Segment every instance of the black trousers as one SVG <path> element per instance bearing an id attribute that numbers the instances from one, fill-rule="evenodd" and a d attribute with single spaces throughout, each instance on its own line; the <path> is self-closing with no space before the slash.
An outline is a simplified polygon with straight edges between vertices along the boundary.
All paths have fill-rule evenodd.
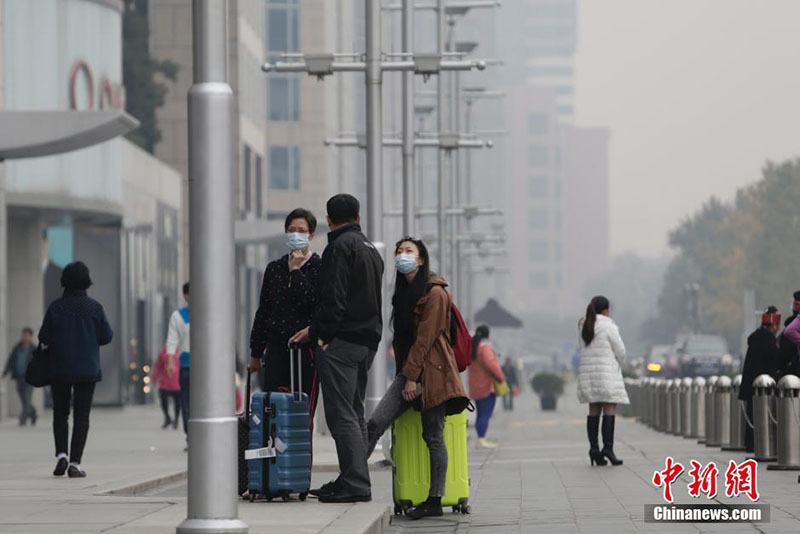
<path id="1" fill-rule="evenodd" d="M 63 453 L 69 455 L 70 462 L 80 464 L 88 435 L 90 413 L 95 386 L 95 382 L 85 382 L 83 383 L 58 383 L 52 385 L 53 409 L 53 428 L 56 456 Z M 71 444 L 68 449 L 70 400 L 73 408 L 73 428 Z"/>
<path id="2" fill-rule="evenodd" d="M 190 368 L 181 368 L 179 372 L 180 394 L 180 405 L 182 416 L 184 433 L 188 435 L 188 424 L 190 405 Z"/>
<path id="3" fill-rule="evenodd" d="M 165 421 L 177 423 L 181 411 L 180 404 L 180 391 L 169 391 L 159 390 L 159 394 L 162 411 L 165 417 Z M 170 419 L 168 407 L 170 397 L 173 401 L 174 409 L 174 417 Z"/>

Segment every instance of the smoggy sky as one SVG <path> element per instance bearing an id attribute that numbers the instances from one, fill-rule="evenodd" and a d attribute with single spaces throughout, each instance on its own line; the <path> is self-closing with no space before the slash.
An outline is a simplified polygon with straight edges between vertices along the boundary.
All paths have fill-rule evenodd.
<path id="1" fill-rule="evenodd" d="M 651 256 L 667 251 L 667 232 L 713 195 L 730 200 L 738 187 L 757 180 L 765 160 L 779 161 L 800 155 L 800 0 L 580 0 L 578 53 L 576 59 L 576 124 L 588 126 L 605 125 L 611 128 L 610 166 L 611 252 L 632 250 Z"/>

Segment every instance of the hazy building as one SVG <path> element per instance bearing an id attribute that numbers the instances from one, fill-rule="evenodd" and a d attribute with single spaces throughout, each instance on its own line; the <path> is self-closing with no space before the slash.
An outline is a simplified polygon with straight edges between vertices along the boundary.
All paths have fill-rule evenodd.
<path id="1" fill-rule="evenodd" d="M 166 327 L 166 312 L 177 304 L 179 289 L 177 280 L 181 261 L 178 244 L 181 232 L 177 224 L 181 206 L 179 173 L 124 139 L 119 138 L 58 155 L 6 161 L 0 165 L 7 208 L 7 266 L 6 281 L 8 318 L 4 356 L 19 338 L 22 327 L 30 326 L 37 332 L 47 306 L 62 294 L 59 274 L 68 263 L 81 259 L 89 266 L 94 284 L 88 292 L 102 303 L 115 334 L 113 342 L 100 350 L 103 381 L 98 383 L 94 399 L 97 404 L 118 404 L 135 399 L 145 401 L 150 392 L 144 379 L 145 367 L 158 352 Z M 0 109 L 19 111 L 79 111 L 124 108 L 124 88 L 122 84 L 122 2 L 113 0 L 30 0 L 0 2 L 0 55 Z M 8 395 L 13 414 L 17 396 Z"/>
<path id="2" fill-rule="evenodd" d="M 577 46 L 577 30 L 578 0 L 516 0 L 512 2 L 504 2 L 497 19 L 498 27 L 498 48 L 501 58 L 507 60 L 500 70 L 504 85 L 524 84 L 550 87 L 554 88 L 559 119 L 571 121 L 574 113 L 574 56 Z"/>

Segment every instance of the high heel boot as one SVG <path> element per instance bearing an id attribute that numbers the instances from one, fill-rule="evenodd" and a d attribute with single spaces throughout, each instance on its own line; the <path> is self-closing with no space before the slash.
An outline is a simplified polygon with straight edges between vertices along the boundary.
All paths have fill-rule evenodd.
<path id="1" fill-rule="evenodd" d="M 587 432 L 590 445 L 590 449 L 589 453 L 591 465 L 606 465 L 606 461 L 599 449 L 598 440 L 598 433 L 600 422 L 600 415 L 594 416 L 589 415 L 587 418 Z"/>
<path id="2" fill-rule="evenodd" d="M 602 455 L 610 461 L 612 465 L 616 466 L 624 464 L 622 460 L 617 458 L 614 452 L 613 448 L 615 424 L 615 415 L 604 415 L 602 423 L 602 434 L 604 446 L 601 452 Z"/>

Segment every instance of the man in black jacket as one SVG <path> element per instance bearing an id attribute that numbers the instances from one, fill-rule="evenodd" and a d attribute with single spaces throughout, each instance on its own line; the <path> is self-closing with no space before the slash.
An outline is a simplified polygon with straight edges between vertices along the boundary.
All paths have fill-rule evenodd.
<path id="1" fill-rule="evenodd" d="M 290 341 L 303 343 L 309 340 L 317 347 L 317 361 L 323 393 L 326 422 L 336 443 L 340 474 L 337 480 L 311 492 L 323 502 L 359 502 L 372 500 L 366 450 L 367 434 L 365 415 L 365 401 L 368 373 L 381 339 L 383 325 L 381 311 L 381 288 L 383 272 L 383 261 L 379 252 L 361 231 L 358 199 L 346 194 L 338 194 L 327 202 L 328 222 L 331 231 L 328 236 L 328 244 L 323 254 L 316 311 L 311 327 L 298 332 Z"/>
<path id="2" fill-rule="evenodd" d="M 753 422 L 753 383 L 756 377 L 763 374 L 773 376 L 777 370 L 778 349 L 776 335 L 780 327 L 781 315 L 776 307 L 770 305 L 762 316 L 762 325 L 747 338 L 748 346 L 742 370 L 742 380 L 739 395 L 739 399 L 746 402 L 746 410 L 749 421 Z M 746 423 L 745 428 L 745 445 L 747 452 L 754 452 L 754 438 L 753 429 Z"/>

